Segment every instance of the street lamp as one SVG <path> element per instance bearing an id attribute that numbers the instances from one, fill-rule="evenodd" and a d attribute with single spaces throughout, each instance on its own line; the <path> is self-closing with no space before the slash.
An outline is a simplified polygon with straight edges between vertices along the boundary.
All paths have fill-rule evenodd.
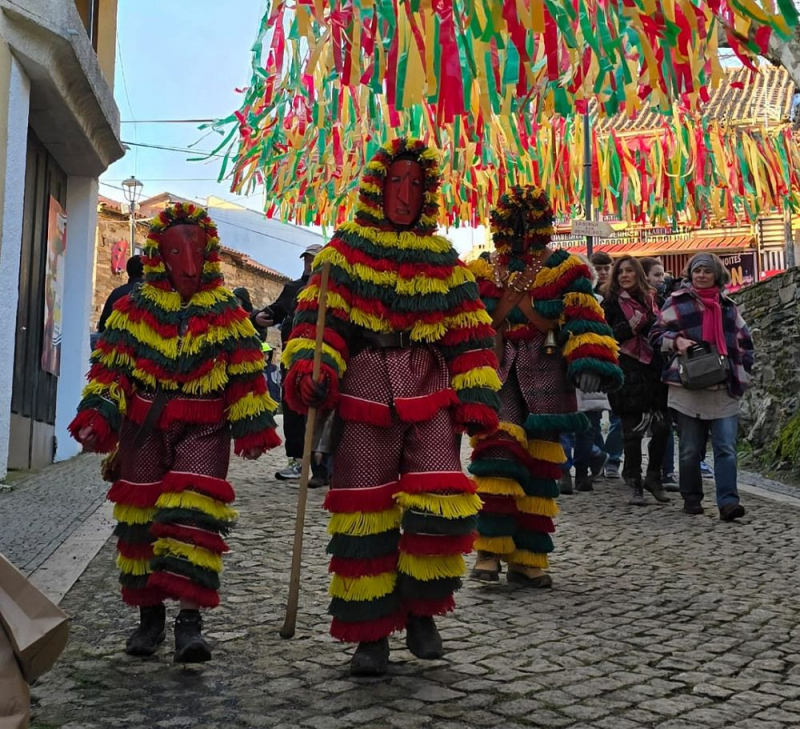
<path id="1" fill-rule="evenodd" d="M 135 255 L 135 214 L 136 206 L 141 194 L 143 183 L 134 176 L 132 176 L 122 182 L 123 191 L 126 200 L 129 204 L 130 216 L 130 256 Z"/>

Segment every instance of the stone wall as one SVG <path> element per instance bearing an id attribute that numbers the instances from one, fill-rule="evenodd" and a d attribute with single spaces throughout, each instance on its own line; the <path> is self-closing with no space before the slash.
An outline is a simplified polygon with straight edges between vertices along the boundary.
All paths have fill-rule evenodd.
<path id="1" fill-rule="evenodd" d="M 91 315 L 91 331 L 96 331 L 96 327 L 106 299 L 113 289 L 127 281 L 127 275 L 124 268 L 120 274 L 112 271 L 112 248 L 117 241 L 129 241 L 130 236 L 127 215 L 101 209 L 98 216 L 95 270 L 95 284 Z M 259 307 L 267 305 L 276 299 L 288 279 L 253 261 L 247 256 L 232 250 L 224 248 L 222 252 L 222 269 L 226 286 L 231 289 L 242 286 L 249 290 L 254 306 Z M 137 226 L 136 239 L 137 246 L 144 246 L 147 233 L 147 224 L 141 223 Z M 271 328 L 268 333 L 268 342 L 280 351 L 280 336 L 277 328 Z"/>
<path id="2" fill-rule="evenodd" d="M 797 451 L 797 431 L 800 424 L 800 268 L 795 268 L 737 292 L 734 297 L 752 333 L 755 349 L 755 364 L 751 384 L 742 402 L 741 426 L 745 438 L 759 459 L 774 466 L 787 465 L 800 469 L 800 455 Z"/>

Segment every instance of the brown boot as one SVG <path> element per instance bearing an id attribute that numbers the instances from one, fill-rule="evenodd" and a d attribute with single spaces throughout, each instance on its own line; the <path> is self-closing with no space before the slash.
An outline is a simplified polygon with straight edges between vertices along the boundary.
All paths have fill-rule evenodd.
<path id="1" fill-rule="evenodd" d="M 534 588 L 548 588 L 552 587 L 552 579 L 550 575 L 538 568 L 523 565 L 509 564 L 507 578 L 508 582 L 523 585 Z"/>
<path id="2" fill-rule="evenodd" d="M 490 552 L 478 551 L 476 561 L 474 566 L 470 573 L 470 578 L 487 582 L 495 582 L 499 580 L 499 575 L 501 571 L 500 556 Z"/>

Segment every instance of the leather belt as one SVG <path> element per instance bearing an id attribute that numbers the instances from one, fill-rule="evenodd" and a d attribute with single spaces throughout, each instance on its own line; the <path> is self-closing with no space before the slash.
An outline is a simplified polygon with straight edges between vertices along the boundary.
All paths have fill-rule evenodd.
<path id="1" fill-rule="evenodd" d="M 368 348 L 386 349 L 395 348 L 407 348 L 414 344 L 411 339 L 409 331 L 384 333 L 372 332 L 368 330 L 361 329 L 355 333 L 351 341 L 350 351 L 354 354 Z"/>

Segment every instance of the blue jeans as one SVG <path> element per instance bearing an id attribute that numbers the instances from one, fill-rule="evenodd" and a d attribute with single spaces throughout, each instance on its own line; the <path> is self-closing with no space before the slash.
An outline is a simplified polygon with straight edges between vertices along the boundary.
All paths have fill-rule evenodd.
<path id="1" fill-rule="evenodd" d="M 568 459 L 562 466 L 562 472 L 567 473 L 574 465 L 576 477 L 588 475 L 592 457 L 603 452 L 593 443 L 594 437 L 594 430 L 590 428 L 582 433 L 563 433 L 558 437 Z"/>
<path id="2" fill-rule="evenodd" d="M 675 454 L 674 431 L 673 427 L 670 427 L 667 443 L 662 466 L 662 474 L 665 475 L 674 474 L 675 470 Z"/>
<path id="3" fill-rule="evenodd" d="M 608 411 L 609 417 L 609 431 L 604 441 L 601 426 L 602 415 L 603 411 L 591 411 L 586 413 L 591 423 L 591 432 L 594 438 L 593 442 L 598 451 L 604 451 L 608 454 L 609 458 L 608 464 L 619 466 L 622 460 L 623 448 L 622 425 L 620 418 L 611 411 Z"/>
<path id="4" fill-rule="evenodd" d="M 561 433 L 559 437 L 560 444 L 564 450 L 567 460 L 562 466 L 562 471 L 567 474 L 573 465 L 573 457 L 574 435 L 571 433 Z"/>
<path id="5" fill-rule="evenodd" d="M 717 504 L 719 509 L 728 504 L 739 504 L 739 497 L 737 487 L 737 457 L 736 446 L 738 431 L 738 415 L 711 420 L 704 420 L 677 413 L 679 438 L 680 490 L 685 502 L 698 504 L 704 499 L 700 466 L 708 436 L 710 430 L 714 458 L 716 493 Z"/>

